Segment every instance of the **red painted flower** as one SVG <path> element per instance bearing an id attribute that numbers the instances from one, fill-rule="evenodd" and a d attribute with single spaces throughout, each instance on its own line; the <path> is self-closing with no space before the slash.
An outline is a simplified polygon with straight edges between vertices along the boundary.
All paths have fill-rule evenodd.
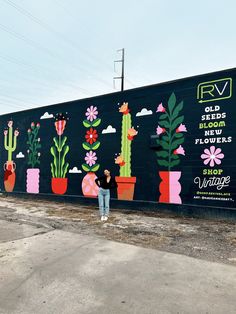
<path id="1" fill-rule="evenodd" d="M 89 128 L 91 129 L 87 131 L 85 136 L 86 140 L 86 142 L 90 143 L 88 144 L 93 144 L 95 141 L 96 143 L 96 141 L 98 137 L 97 131 L 92 128 Z"/>

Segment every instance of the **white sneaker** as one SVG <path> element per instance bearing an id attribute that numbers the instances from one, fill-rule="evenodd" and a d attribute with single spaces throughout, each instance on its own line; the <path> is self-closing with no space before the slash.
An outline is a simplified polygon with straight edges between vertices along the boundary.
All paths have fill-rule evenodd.
<path id="1" fill-rule="evenodd" d="M 104 221 L 107 221 L 108 220 L 108 216 L 104 216 Z"/>
<path id="2" fill-rule="evenodd" d="M 101 221 L 104 221 L 105 220 L 105 216 L 101 216 Z"/>

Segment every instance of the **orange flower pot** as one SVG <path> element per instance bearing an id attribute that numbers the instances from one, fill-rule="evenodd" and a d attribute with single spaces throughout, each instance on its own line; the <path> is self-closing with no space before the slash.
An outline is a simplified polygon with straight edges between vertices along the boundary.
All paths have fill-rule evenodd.
<path id="1" fill-rule="evenodd" d="M 14 188 L 15 184 L 16 174 L 15 175 L 16 164 L 12 161 L 7 161 L 4 165 L 4 183 L 5 191 L 8 192 L 12 192 Z"/>
<path id="2" fill-rule="evenodd" d="M 117 176 L 116 179 L 116 181 L 118 185 L 117 191 L 117 195 L 119 200 L 133 200 L 135 184 L 136 182 L 136 177 L 123 177 Z"/>

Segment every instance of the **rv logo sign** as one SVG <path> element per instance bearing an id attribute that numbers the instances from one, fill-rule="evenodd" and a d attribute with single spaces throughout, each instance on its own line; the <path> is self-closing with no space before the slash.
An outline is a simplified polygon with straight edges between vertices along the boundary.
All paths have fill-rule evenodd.
<path id="1" fill-rule="evenodd" d="M 215 101 L 219 101 L 224 99 L 231 98 L 232 94 L 232 78 L 225 78 L 221 79 L 205 82 L 200 83 L 197 88 L 197 98 L 199 103 L 210 102 Z"/>

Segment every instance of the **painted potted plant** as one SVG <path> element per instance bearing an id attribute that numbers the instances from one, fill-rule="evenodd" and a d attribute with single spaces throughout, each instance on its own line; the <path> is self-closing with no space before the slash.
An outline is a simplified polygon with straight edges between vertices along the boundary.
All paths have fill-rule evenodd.
<path id="1" fill-rule="evenodd" d="M 97 117 L 98 113 L 97 107 L 91 105 L 87 110 L 85 114 L 87 118 L 83 122 L 84 127 L 88 129 L 85 136 L 85 141 L 82 145 L 85 150 L 86 150 L 85 163 L 82 164 L 82 169 L 87 173 L 82 181 L 82 191 L 84 196 L 89 197 L 97 197 L 99 189 L 95 182 L 96 176 L 95 172 L 99 170 L 100 166 L 97 162 L 97 158 L 95 150 L 96 150 L 100 147 L 100 143 L 98 140 L 98 134 L 95 128 L 100 125 L 101 119 Z"/>
<path id="2" fill-rule="evenodd" d="M 185 155 L 185 151 L 181 144 L 185 143 L 184 142 L 184 132 L 187 132 L 186 126 L 183 124 L 184 120 L 184 116 L 179 114 L 183 108 L 183 101 L 177 104 L 176 97 L 174 93 L 172 93 L 168 100 L 168 104 L 166 108 L 160 103 L 157 109 L 157 112 L 160 113 L 158 124 L 156 132 L 159 137 L 157 140 L 157 144 L 160 146 L 160 150 L 156 151 L 158 165 L 165 168 L 168 170 L 158 172 L 162 181 L 161 182 L 159 188 L 160 193 L 159 202 L 168 203 L 172 203 L 181 204 L 182 202 L 180 195 L 181 189 L 181 185 L 179 181 L 181 175 L 181 171 L 173 171 L 172 169 L 176 166 L 180 164 L 180 155 Z"/>
<path id="3" fill-rule="evenodd" d="M 66 136 L 62 136 L 64 132 L 66 125 L 68 119 L 67 114 L 59 113 L 54 118 L 55 122 L 54 123 L 55 127 L 58 137 L 53 138 L 54 144 L 55 145 L 51 147 L 50 151 L 53 157 L 53 162 L 51 162 L 51 170 L 52 178 L 51 185 L 52 191 L 56 194 L 62 194 L 66 193 L 68 184 L 68 180 L 66 177 L 68 170 L 69 164 L 66 160 L 66 156 L 69 150 L 69 146 L 66 144 L 67 138 Z"/>
<path id="4" fill-rule="evenodd" d="M 122 123 L 121 146 L 121 152 L 117 158 L 115 159 L 115 163 L 120 166 L 120 176 L 116 176 L 116 181 L 118 185 L 117 193 L 118 199 L 123 200 L 133 200 L 135 184 L 136 182 L 136 177 L 131 177 L 131 148 L 132 142 L 134 138 L 138 133 L 132 126 L 130 110 L 128 107 L 128 103 L 123 103 L 123 105 L 119 108 L 119 112 L 122 113 Z"/>
<path id="5" fill-rule="evenodd" d="M 40 165 L 40 152 L 37 151 L 41 148 L 40 139 L 38 136 L 39 128 L 40 130 L 40 125 L 39 123 L 35 124 L 36 123 L 32 122 L 30 127 L 28 130 L 28 138 L 27 143 L 28 147 L 29 147 L 27 151 L 28 155 L 28 164 L 31 168 L 27 169 L 27 178 L 26 189 L 28 193 L 39 193 L 39 187 L 40 169 L 35 166 Z"/>
<path id="6" fill-rule="evenodd" d="M 17 144 L 17 138 L 20 132 L 16 129 L 13 133 L 13 121 L 11 120 L 9 121 L 8 122 L 8 128 L 4 130 L 4 146 L 5 148 L 8 152 L 8 157 L 7 161 L 4 165 L 4 185 L 6 192 L 12 192 L 14 188 L 15 184 L 16 174 L 15 175 L 16 166 L 15 162 L 12 159 L 12 153 L 16 150 Z"/>

